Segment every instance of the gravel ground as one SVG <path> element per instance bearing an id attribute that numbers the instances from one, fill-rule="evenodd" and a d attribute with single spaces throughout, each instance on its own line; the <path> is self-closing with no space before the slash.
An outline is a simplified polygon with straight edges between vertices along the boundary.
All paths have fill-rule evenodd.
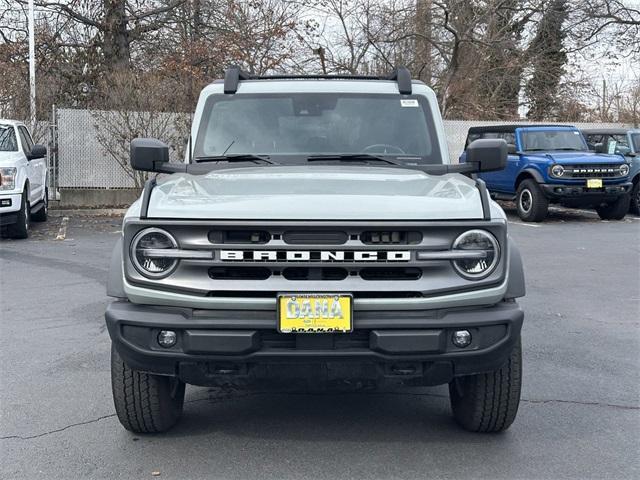
<path id="1" fill-rule="evenodd" d="M 601 222 L 593 212 L 553 209 L 547 222 L 535 225 L 521 224 L 508 203 L 512 234 L 523 252 L 529 294 L 521 302 L 526 314 L 523 335 L 524 369 L 523 400 L 515 424 L 505 434 L 481 435 L 462 432 L 451 420 L 446 387 L 375 393 L 244 392 L 188 387 L 183 422 L 166 435 L 138 436 L 125 431 L 114 416 L 109 379 L 109 338 L 104 326 L 105 286 L 110 253 L 120 231 L 120 217 L 80 212 L 59 212 L 44 224 L 36 224 L 28 241 L 2 240 L 0 253 L 0 478 L 151 478 L 157 474 L 166 479 L 224 478 L 296 479 L 389 478 L 539 478 L 612 479 L 640 478 L 640 219 L 629 217 L 621 222 Z"/>

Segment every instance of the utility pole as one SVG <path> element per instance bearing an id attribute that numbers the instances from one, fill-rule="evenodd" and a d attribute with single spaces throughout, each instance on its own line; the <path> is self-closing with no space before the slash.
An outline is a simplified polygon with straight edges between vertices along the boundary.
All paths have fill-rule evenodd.
<path id="1" fill-rule="evenodd" d="M 34 0 L 29 0 L 28 9 L 29 49 L 29 73 L 30 95 L 30 118 L 32 131 L 35 127 L 36 119 L 36 99 L 35 76 L 35 51 L 34 28 Z"/>

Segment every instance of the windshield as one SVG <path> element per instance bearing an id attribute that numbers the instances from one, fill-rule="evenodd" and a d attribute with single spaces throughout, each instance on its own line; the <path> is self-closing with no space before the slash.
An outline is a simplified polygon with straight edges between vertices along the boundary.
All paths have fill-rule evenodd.
<path id="1" fill-rule="evenodd" d="M 13 126 L 9 125 L 0 124 L 0 151 L 16 151 L 18 150 L 15 133 Z"/>
<path id="2" fill-rule="evenodd" d="M 401 98 L 397 95 L 374 94 L 323 93 L 317 94 L 293 93 L 289 94 L 253 94 L 213 95 L 206 101 L 194 151 L 194 157 L 249 154 L 278 157 L 279 163 L 286 163 L 287 158 L 296 159 L 327 155 L 350 155 L 365 154 L 389 157 L 401 162 L 441 164 L 442 159 L 434 123 L 426 98 L 419 96 Z"/>
<path id="3" fill-rule="evenodd" d="M 640 133 L 632 133 L 631 136 L 634 147 L 634 152 L 639 153 L 640 153 Z"/>
<path id="4" fill-rule="evenodd" d="M 522 145 L 522 150 L 527 151 L 556 151 L 560 150 L 575 151 L 587 151 L 587 146 L 580 132 L 576 130 L 533 130 L 520 132 Z"/>

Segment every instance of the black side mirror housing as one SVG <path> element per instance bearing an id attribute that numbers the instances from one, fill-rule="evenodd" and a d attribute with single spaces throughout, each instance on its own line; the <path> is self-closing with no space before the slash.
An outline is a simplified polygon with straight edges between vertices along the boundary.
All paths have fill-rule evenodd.
<path id="1" fill-rule="evenodd" d="M 169 147 L 164 143 L 159 140 L 151 138 L 135 138 L 130 145 L 130 162 L 131 166 L 134 170 L 155 172 L 160 172 L 164 171 L 163 166 L 169 162 Z"/>
<path id="2" fill-rule="evenodd" d="M 477 164 L 477 172 L 484 172 L 503 170 L 507 164 L 508 148 L 506 141 L 502 139 L 478 139 L 469 144 L 466 151 L 466 162 Z"/>
<path id="3" fill-rule="evenodd" d="M 26 155 L 28 159 L 29 160 L 34 159 L 41 158 L 45 157 L 47 153 L 47 147 L 41 144 L 34 144 L 32 147 L 30 152 Z"/>
<path id="4" fill-rule="evenodd" d="M 507 147 L 508 153 L 509 155 L 513 155 L 517 154 L 516 144 L 507 144 L 508 149 Z"/>

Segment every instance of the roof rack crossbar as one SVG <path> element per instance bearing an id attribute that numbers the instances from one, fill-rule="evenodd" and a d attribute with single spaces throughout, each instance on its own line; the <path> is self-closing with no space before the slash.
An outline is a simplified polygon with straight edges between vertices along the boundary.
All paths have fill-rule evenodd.
<path id="1" fill-rule="evenodd" d="M 236 93 L 240 80 L 272 80 L 293 79 L 293 80 L 312 79 L 378 80 L 391 80 L 397 82 L 400 94 L 412 94 L 412 83 L 410 73 L 408 69 L 404 67 L 398 67 L 387 76 L 353 75 L 337 74 L 333 75 L 321 74 L 303 75 L 293 74 L 289 75 L 285 74 L 263 75 L 265 76 L 254 75 L 244 71 L 238 66 L 231 66 L 225 70 L 224 87 L 224 94 L 232 94 Z"/>

